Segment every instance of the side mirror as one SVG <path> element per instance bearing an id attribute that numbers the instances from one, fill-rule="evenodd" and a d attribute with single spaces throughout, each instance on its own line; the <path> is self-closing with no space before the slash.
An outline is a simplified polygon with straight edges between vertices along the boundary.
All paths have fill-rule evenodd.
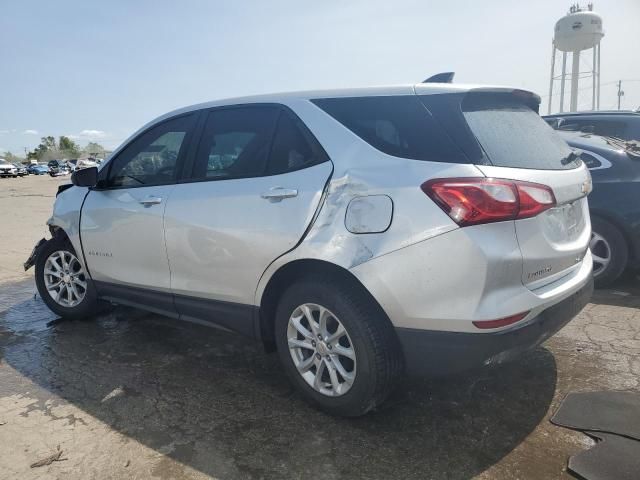
<path id="1" fill-rule="evenodd" d="M 71 180 L 73 185 L 81 187 L 93 187 L 97 184 L 98 178 L 98 171 L 97 167 L 87 167 L 89 168 L 80 169 L 73 172 L 71 176 Z"/>

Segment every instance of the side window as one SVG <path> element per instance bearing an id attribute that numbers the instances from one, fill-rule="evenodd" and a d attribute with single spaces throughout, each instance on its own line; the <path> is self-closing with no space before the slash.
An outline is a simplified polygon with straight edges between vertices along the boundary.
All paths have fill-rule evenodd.
<path id="1" fill-rule="evenodd" d="M 310 143 L 294 120 L 288 113 L 282 112 L 280 115 L 269 158 L 268 174 L 271 175 L 283 173 L 309 167 L 327 160 L 326 155 L 319 146 Z"/>
<path id="2" fill-rule="evenodd" d="M 198 179 L 235 178 L 258 176 L 263 175 L 266 168 L 267 158 L 278 110 L 271 107 L 241 107 L 237 108 L 214 110 L 209 114 L 201 138 L 196 157 L 193 178 Z"/>
<path id="3" fill-rule="evenodd" d="M 593 171 L 607 169 L 612 167 L 612 163 L 608 159 L 601 155 L 594 152 L 589 151 L 581 150 L 580 157 L 589 170 Z"/>
<path id="4" fill-rule="evenodd" d="M 312 102 L 373 147 L 391 156 L 420 160 L 456 163 L 468 163 L 468 159 L 462 153 L 457 145 L 453 143 L 438 121 L 430 113 L 416 95 L 401 95 L 397 96 L 379 96 L 314 99 Z"/>
<path id="5" fill-rule="evenodd" d="M 185 139 L 193 128 L 195 115 L 189 115 L 167 121 L 153 128 L 131 143 L 112 161 L 107 182 L 107 187 L 134 187 L 148 185 L 170 184 L 176 181 L 178 159 L 186 143 Z"/>
<path id="6" fill-rule="evenodd" d="M 582 152 L 580 156 L 580 157 L 587 167 L 589 169 L 594 169 L 602 166 L 601 162 L 597 159 L 591 154 L 584 152 Z"/>

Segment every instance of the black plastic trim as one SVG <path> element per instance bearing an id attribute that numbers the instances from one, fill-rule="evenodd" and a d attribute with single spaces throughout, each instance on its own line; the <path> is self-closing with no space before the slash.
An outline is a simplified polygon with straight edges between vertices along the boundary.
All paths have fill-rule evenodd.
<path id="1" fill-rule="evenodd" d="M 94 281 L 98 296 L 103 299 L 136 307 L 146 310 L 165 315 L 176 317 L 178 316 L 174 303 L 173 296 L 170 292 L 163 292 L 143 288 L 106 282 Z"/>
<path id="2" fill-rule="evenodd" d="M 406 328 L 395 328 L 403 350 L 408 373 L 421 376 L 434 377 L 452 374 L 475 368 L 503 363 L 511 360 L 526 351 L 533 349 L 552 336 L 574 318 L 589 301 L 593 291 L 593 280 L 590 278 L 587 284 L 567 298 L 545 310 L 536 317 L 522 326 L 493 333 L 469 333 L 425 330 Z"/>
<path id="3" fill-rule="evenodd" d="M 200 323 L 220 326 L 230 330 L 251 337 L 256 337 L 256 332 L 255 325 L 258 311 L 258 307 L 250 305 L 179 295 L 174 295 L 174 300 L 175 306 L 180 315 L 180 319 Z"/>
<path id="4" fill-rule="evenodd" d="M 191 322 L 211 326 L 221 327 L 254 338 L 260 338 L 255 326 L 258 321 L 258 306 L 249 305 L 182 295 L 176 295 L 172 293 L 99 281 L 94 281 L 99 298 L 118 304 L 126 305 Z"/>

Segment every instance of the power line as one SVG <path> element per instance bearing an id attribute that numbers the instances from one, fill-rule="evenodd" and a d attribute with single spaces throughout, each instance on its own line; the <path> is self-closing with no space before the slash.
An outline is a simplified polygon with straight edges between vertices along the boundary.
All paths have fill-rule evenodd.
<path id="1" fill-rule="evenodd" d="M 601 86 L 617 85 L 618 84 L 619 80 L 615 80 L 617 81 L 613 81 L 602 83 L 601 82 Z M 624 82 L 640 82 L 640 79 L 623 79 L 619 81 Z M 592 90 L 592 86 L 588 86 L 588 87 L 579 88 L 578 91 Z M 550 96 L 548 95 L 542 95 L 541 98 L 547 98 Z M 560 94 L 557 92 L 552 95 L 554 97 Z"/>

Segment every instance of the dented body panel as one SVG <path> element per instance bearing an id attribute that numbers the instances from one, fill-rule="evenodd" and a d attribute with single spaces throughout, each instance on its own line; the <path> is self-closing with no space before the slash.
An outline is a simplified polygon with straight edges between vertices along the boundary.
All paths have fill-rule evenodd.
<path id="1" fill-rule="evenodd" d="M 82 263 L 84 268 L 87 267 L 82 250 L 80 234 L 80 225 L 82 206 L 88 192 L 87 188 L 74 186 L 63 191 L 57 196 L 54 205 L 52 216 L 48 219 L 47 224 L 50 228 L 59 228 L 66 234 L 78 255 L 78 259 Z"/>
<path id="2" fill-rule="evenodd" d="M 380 256 L 459 228 L 449 217 L 420 190 L 419 185 L 429 178 L 448 177 L 483 176 L 476 166 L 465 164 L 454 164 L 405 159 L 390 156 L 372 147 L 310 102 L 286 101 L 284 103 L 295 111 L 316 136 L 332 160 L 334 170 L 318 215 L 310 229 L 297 247 L 274 260 L 262 275 L 255 294 L 254 305 L 260 305 L 262 296 L 270 278 L 283 266 L 295 260 L 314 259 L 326 261 L 347 269 L 351 269 Z M 361 234 L 350 232 L 345 223 L 348 206 L 352 200 L 369 196 L 386 196 L 392 200 L 393 208 L 389 226 L 384 232 Z M 386 215 L 387 208 L 383 207 L 382 215 Z"/>

